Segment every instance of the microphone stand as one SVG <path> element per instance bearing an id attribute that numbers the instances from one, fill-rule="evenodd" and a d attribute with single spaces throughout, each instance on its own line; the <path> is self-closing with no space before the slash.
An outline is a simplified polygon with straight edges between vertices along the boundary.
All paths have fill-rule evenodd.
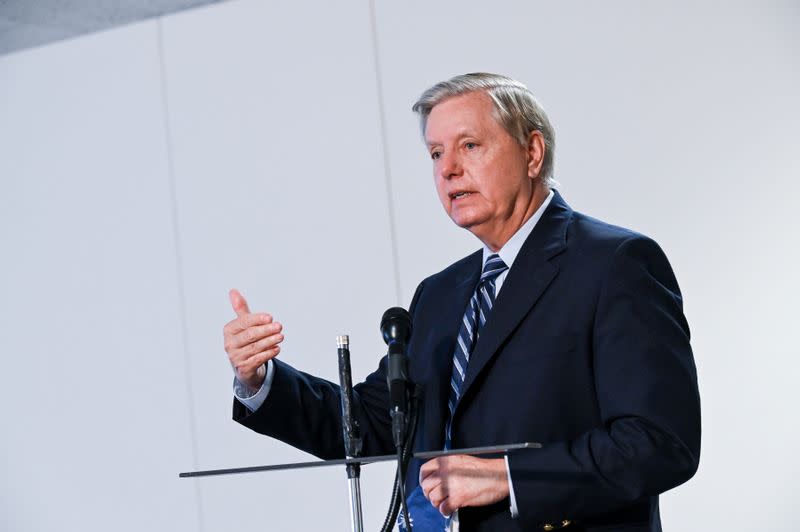
<path id="1" fill-rule="evenodd" d="M 353 402 L 351 369 L 349 347 L 349 337 L 345 335 L 337 336 L 337 351 L 338 355 L 341 396 L 342 424 L 346 459 L 353 460 L 360 457 L 362 449 L 362 440 L 360 436 L 360 430 L 357 420 L 353 417 L 352 406 Z M 353 532 L 363 532 L 363 522 L 360 481 L 361 463 L 351 461 L 346 464 L 350 502 L 351 527 Z"/>
<path id="2" fill-rule="evenodd" d="M 387 310 L 382 317 L 380 327 L 383 338 L 388 347 L 387 360 L 387 383 L 389 394 L 392 437 L 397 452 L 397 470 L 395 486 L 399 486 L 399 494 L 405 527 L 408 532 L 413 532 L 407 506 L 405 490 L 405 479 L 408 462 L 404 457 L 407 447 L 413 443 L 413 436 L 410 437 L 412 400 L 410 396 L 414 388 L 409 376 L 407 355 L 406 354 L 407 344 L 411 336 L 412 326 L 410 315 L 404 308 L 394 307 Z M 398 490 L 394 490 L 392 502 L 390 506 L 390 516 L 394 509 Z"/>
<path id="3" fill-rule="evenodd" d="M 406 438 L 403 446 L 402 451 L 398 457 L 398 462 L 389 508 L 384 522 L 380 532 L 389 532 L 393 528 L 401 506 L 403 507 L 405 516 L 408 514 L 406 506 L 405 487 L 404 485 L 407 471 L 410 461 L 413 456 L 411 451 L 415 439 L 419 410 L 419 406 L 422 399 L 422 385 L 416 385 L 410 399 L 408 426 L 406 431 Z M 406 521 L 406 526 L 410 525 L 410 521 Z"/>

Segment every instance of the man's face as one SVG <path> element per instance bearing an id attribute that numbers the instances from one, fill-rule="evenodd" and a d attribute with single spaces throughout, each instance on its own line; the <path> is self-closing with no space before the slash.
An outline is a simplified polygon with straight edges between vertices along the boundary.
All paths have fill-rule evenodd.
<path id="1" fill-rule="evenodd" d="M 490 97 L 482 92 L 474 92 L 445 100 L 434 107 L 428 117 L 425 133 L 425 140 L 433 161 L 435 183 L 440 200 L 449 216 L 458 226 L 468 229 L 485 243 L 504 233 L 506 225 L 519 219 L 530 205 L 533 192 L 532 175 L 538 174 L 539 165 L 532 164 L 528 149 L 521 146 L 494 118 L 494 106 Z"/>

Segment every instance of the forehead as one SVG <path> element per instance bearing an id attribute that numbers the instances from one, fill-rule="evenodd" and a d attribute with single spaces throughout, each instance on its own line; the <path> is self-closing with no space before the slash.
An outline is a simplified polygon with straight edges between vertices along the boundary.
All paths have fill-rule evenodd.
<path id="1" fill-rule="evenodd" d="M 427 119 L 425 131 L 425 140 L 427 144 L 434 144 L 443 143 L 449 138 L 472 134 L 476 134 L 502 128 L 495 118 L 494 105 L 490 96 L 481 91 L 464 94 L 446 99 L 433 107 Z"/>

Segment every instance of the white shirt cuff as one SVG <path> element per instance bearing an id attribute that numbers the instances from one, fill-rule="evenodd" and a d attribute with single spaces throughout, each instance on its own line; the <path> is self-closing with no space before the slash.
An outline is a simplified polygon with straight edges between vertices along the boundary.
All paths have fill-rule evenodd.
<path id="1" fill-rule="evenodd" d="M 510 509 L 511 514 L 513 518 L 517 518 L 519 514 L 515 496 L 510 471 L 508 458 L 507 454 L 504 458 L 506 467 L 508 485 L 509 487 Z"/>
<path id="2" fill-rule="evenodd" d="M 269 393 L 274 375 L 274 364 L 272 360 L 266 362 L 266 372 L 264 381 L 258 391 L 254 393 L 245 385 L 236 378 L 234 378 L 233 389 L 234 395 L 238 401 L 244 405 L 249 410 L 253 412 L 259 409 L 266 399 Z"/>

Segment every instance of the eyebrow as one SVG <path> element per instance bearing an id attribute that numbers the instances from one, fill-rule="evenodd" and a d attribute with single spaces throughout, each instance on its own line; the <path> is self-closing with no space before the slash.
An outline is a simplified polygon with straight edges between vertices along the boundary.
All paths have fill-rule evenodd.
<path id="1" fill-rule="evenodd" d="M 465 128 L 458 131 L 455 137 L 457 141 L 458 140 L 464 137 L 475 136 L 476 134 L 470 130 Z M 443 144 L 441 141 L 433 140 L 428 141 L 426 138 L 425 142 L 427 147 L 437 146 Z"/>

